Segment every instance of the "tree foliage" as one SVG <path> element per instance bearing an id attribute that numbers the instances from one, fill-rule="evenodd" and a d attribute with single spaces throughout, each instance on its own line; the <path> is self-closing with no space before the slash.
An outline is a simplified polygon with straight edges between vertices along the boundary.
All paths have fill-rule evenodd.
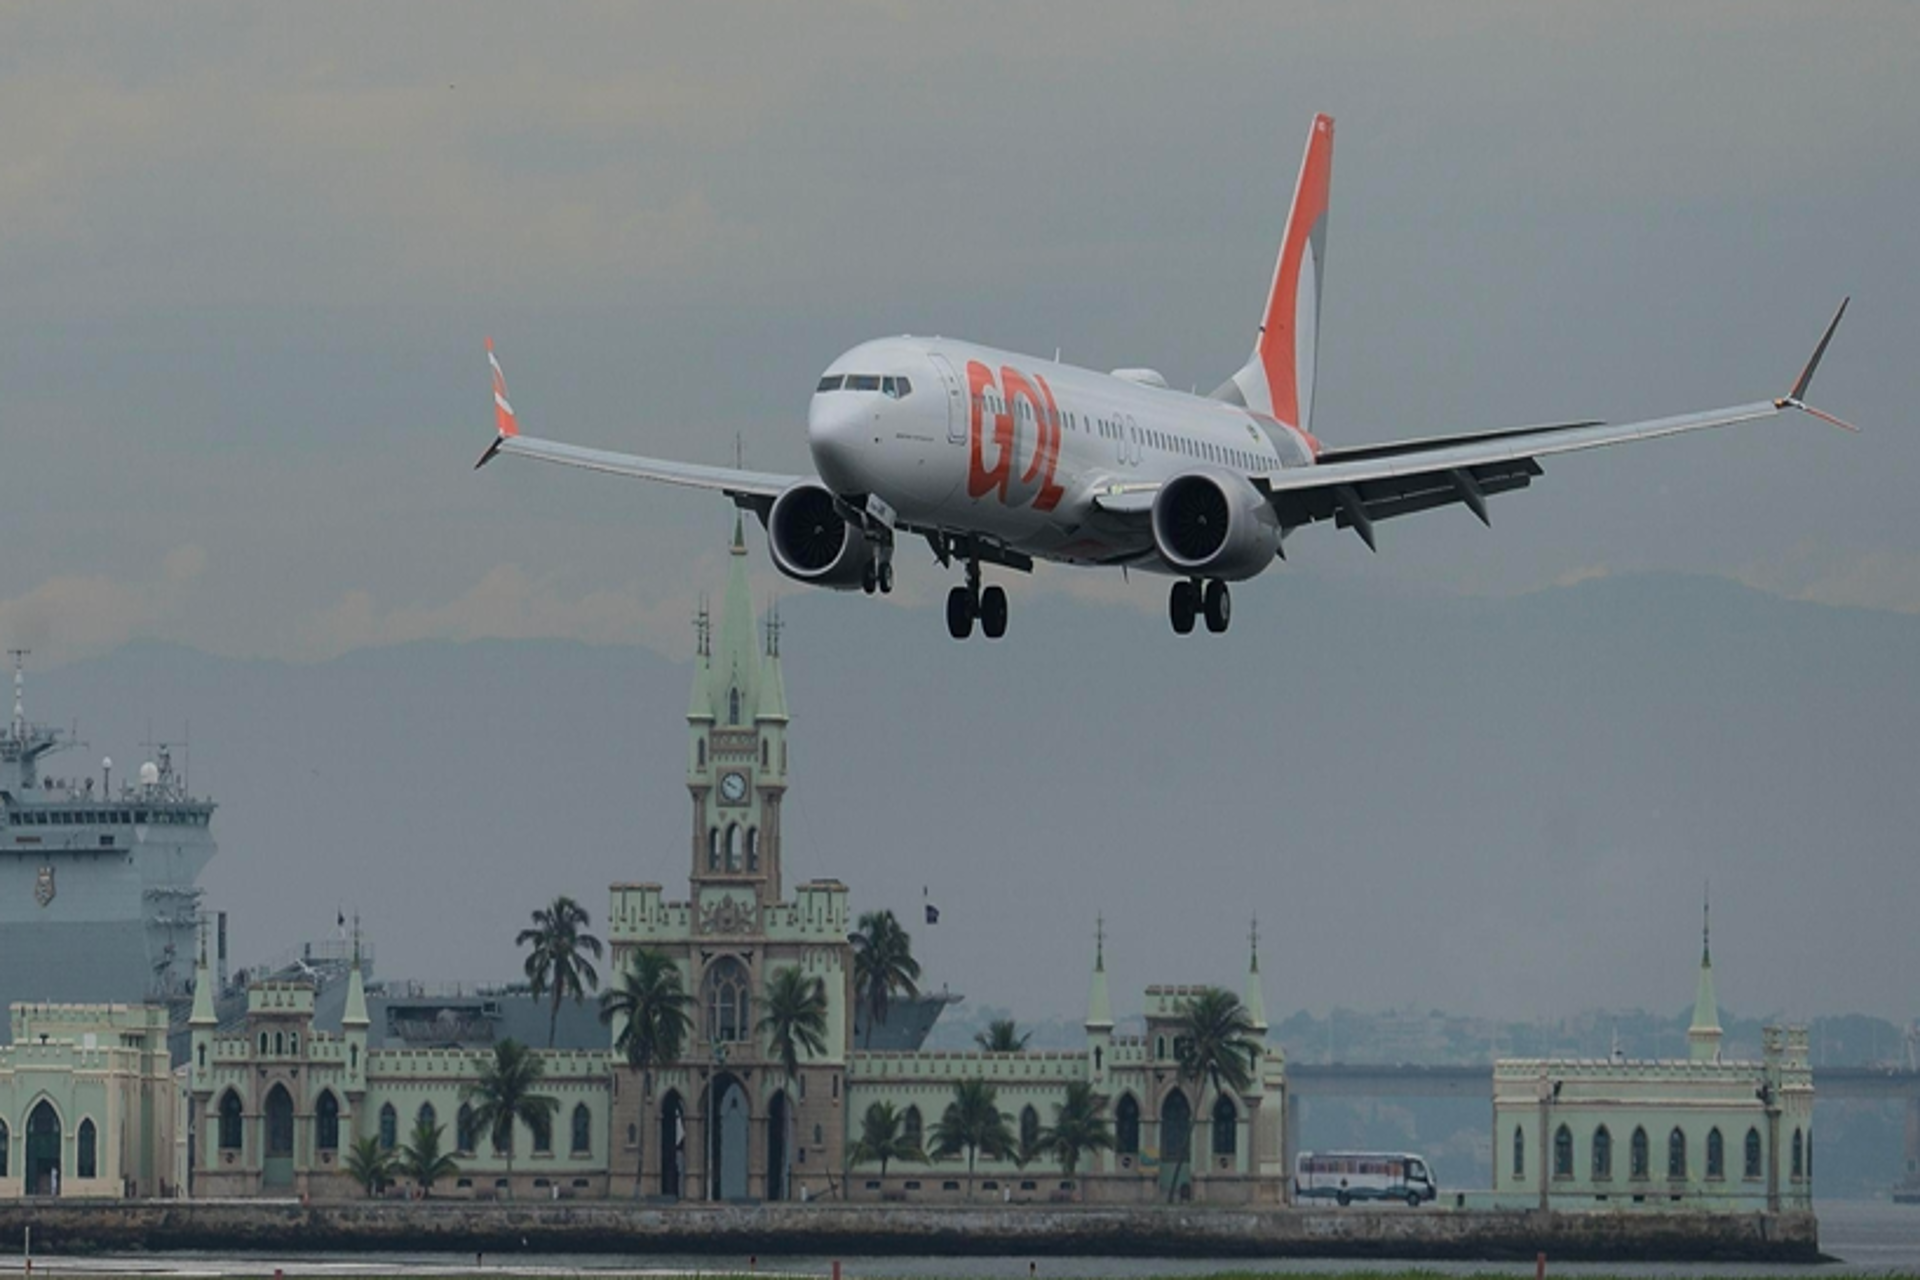
<path id="1" fill-rule="evenodd" d="M 865 1038 L 869 1046 L 875 1025 L 885 1022 L 890 1002 L 895 994 L 916 995 L 921 969 L 911 950 L 911 938 L 889 909 L 863 913 L 851 938 L 854 950 L 855 998 L 867 1014 Z"/>
<path id="2" fill-rule="evenodd" d="M 986 1052 L 1001 1053 L 1022 1053 L 1031 1037 L 1031 1032 L 1020 1034 L 1015 1019 L 1008 1018 L 991 1020 L 986 1030 L 976 1033 L 974 1038 L 977 1046 Z"/>
<path id="3" fill-rule="evenodd" d="M 1113 1134 L 1104 1113 L 1107 1101 L 1095 1093 L 1092 1084 L 1086 1081 L 1073 1081 L 1068 1084 L 1063 1102 L 1056 1104 L 1054 1124 L 1042 1132 L 1039 1145 L 1042 1152 L 1057 1158 L 1066 1177 L 1073 1177 L 1083 1156 L 1111 1149 L 1113 1145 Z"/>
<path id="4" fill-rule="evenodd" d="M 545 1073 L 545 1063 L 528 1047 L 510 1038 L 498 1042 L 492 1058 L 483 1062 L 478 1080 L 463 1091 L 463 1098 L 473 1103 L 472 1122 L 477 1132 L 487 1134 L 496 1149 L 504 1149 L 509 1176 L 513 1165 L 512 1133 L 516 1121 L 536 1132 L 549 1132 L 559 1105 L 557 1099 L 534 1092 Z"/>
<path id="5" fill-rule="evenodd" d="M 603 943 L 586 930 L 591 922 L 588 912 L 567 895 L 556 897 L 550 906 L 532 911 L 533 926 L 523 930 L 516 936 L 516 945 L 532 947 L 523 965 L 535 999 L 551 994 L 548 1048 L 553 1047 L 560 1004 L 569 995 L 579 1004 L 587 990 L 599 987 L 599 975 L 591 960 L 603 956 Z"/>
<path id="6" fill-rule="evenodd" d="M 962 1080 L 956 1085 L 954 1097 L 933 1129 L 933 1154 L 940 1158 L 951 1158 L 965 1152 L 968 1165 L 968 1195 L 971 1196 L 976 1157 L 983 1154 L 992 1159 L 1010 1158 L 1018 1149 L 1018 1142 L 997 1105 L 997 1092 L 992 1084 L 978 1078 Z"/>
<path id="7" fill-rule="evenodd" d="M 1175 1041 L 1180 1080 L 1195 1087 L 1196 1095 L 1189 1138 L 1178 1155 L 1170 1196 L 1179 1184 L 1181 1170 L 1191 1161 L 1192 1135 L 1205 1124 L 1208 1113 L 1203 1105 L 1209 1086 L 1217 1093 L 1225 1089 L 1244 1094 L 1252 1087 L 1264 1048 L 1249 1013 L 1236 995 L 1218 987 L 1207 987 L 1188 1001 L 1183 1009 Z"/>
<path id="8" fill-rule="evenodd" d="M 800 1055 L 817 1056 L 826 1053 L 826 1028 L 828 999 L 822 979 L 806 976 L 798 966 L 789 965 L 776 970 L 767 983 L 761 1002 L 764 1011 L 756 1026 L 757 1033 L 765 1037 L 773 1056 L 779 1060 L 789 1081 L 798 1075 Z"/>
<path id="9" fill-rule="evenodd" d="M 392 1153 L 383 1149 L 377 1136 L 367 1135 L 355 1139 L 349 1147 L 345 1163 L 346 1172 L 358 1183 L 369 1198 L 377 1195 L 384 1185 L 393 1179 L 394 1159 Z"/>
<path id="10" fill-rule="evenodd" d="M 853 1164 L 879 1162 L 883 1180 L 890 1162 L 896 1160 L 924 1163 L 928 1158 L 919 1144 L 904 1132 L 904 1118 L 890 1102 L 875 1102 L 867 1110 L 862 1120 L 861 1135 L 852 1148 L 850 1158 Z"/>
<path id="11" fill-rule="evenodd" d="M 445 1125 L 430 1125 L 423 1119 L 417 1121 L 407 1144 L 398 1152 L 395 1168 L 398 1173 L 414 1181 L 424 1195 L 430 1194 L 436 1181 L 457 1175 L 460 1169 L 451 1154 L 441 1150 Z"/>

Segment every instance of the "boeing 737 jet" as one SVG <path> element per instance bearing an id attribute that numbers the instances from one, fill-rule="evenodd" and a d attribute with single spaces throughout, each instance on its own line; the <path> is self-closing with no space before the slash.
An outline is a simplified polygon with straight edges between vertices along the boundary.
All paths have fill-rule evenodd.
<path id="1" fill-rule="evenodd" d="M 1312 121 L 1276 266 L 1249 360 L 1208 397 L 1180 393 L 1150 368 L 1098 372 L 963 341 L 909 336 L 865 342 L 833 360 L 818 381 L 808 411 L 808 441 L 817 477 L 673 462 L 537 439 L 522 433 L 489 341 L 498 436 L 476 466 L 505 454 L 715 491 L 759 515 L 778 570 L 808 585 L 890 592 L 896 543 L 903 535 L 923 538 L 941 566 L 965 571 L 946 601 L 951 636 L 1003 637 L 1009 617 L 1005 590 L 982 582 L 982 565 L 1029 573 L 1036 559 L 1170 575 L 1169 612 L 1175 632 L 1227 631 L 1231 615 L 1229 584 L 1253 578 L 1281 556 L 1290 533 L 1319 521 L 1353 529 L 1372 549 L 1382 520 L 1457 503 L 1488 524 L 1488 498 L 1529 485 L 1552 455 L 1760 420 L 1794 408 L 1847 427 L 1802 399 L 1845 309 L 1844 300 L 1790 392 L 1751 403 L 1635 423 L 1566 422 L 1353 446 L 1323 443 L 1312 431 L 1318 325 L 1324 274 L 1334 123 L 1322 114 Z"/>

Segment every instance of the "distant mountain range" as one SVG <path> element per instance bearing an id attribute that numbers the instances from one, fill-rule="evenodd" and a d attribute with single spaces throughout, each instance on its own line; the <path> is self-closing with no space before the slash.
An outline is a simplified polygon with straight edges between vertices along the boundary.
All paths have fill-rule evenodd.
<path id="1" fill-rule="evenodd" d="M 1147 982 L 1208 981 L 1239 988 L 1257 914 L 1269 1010 L 1446 1008 L 1468 1017 L 1549 1020 L 1594 1007 L 1678 1009 L 1691 1000 L 1703 882 L 1710 877 L 1721 999 L 1755 1013 L 1860 1009 L 1903 1022 L 1915 1014 L 1920 807 L 1913 766 L 1920 735 L 1920 618 L 1792 603 L 1713 578 L 1607 577 L 1509 600 L 1392 596 L 1288 571 L 1239 591 L 1231 634 L 1182 640 L 1138 608 L 1018 597 L 1007 641 L 953 645 L 932 609 L 812 594 L 783 603 L 796 780 L 786 819 L 789 878 L 835 875 L 853 886 L 855 910 L 891 906 L 911 925 L 930 980 L 1031 1018 L 1079 1018 L 1098 914 L 1105 914 L 1115 1014 L 1135 1013 Z M 237 965 L 335 931 L 336 912 L 362 915 L 385 975 L 474 981 L 518 974 L 511 938 L 532 908 L 560 891 L 597 905 L 610 881 L 683 882 L 687 864 L 683 718 L 691 667 L 637 648 L 489 641 L 406 644 L 311 665 L 229 659 L 151 642 L 32 678 L 29 709 L 39 718 L 78 721 L 89 748 L 49 763 L 51 773 L 86 773 L 110 753 L 129 777 L 143 739 L 190 740 L 192 784 L 220 801 L 207 905 L 232 911 Z M 919 924 L 923 900 L 942 908 L 938 926 Z"/>

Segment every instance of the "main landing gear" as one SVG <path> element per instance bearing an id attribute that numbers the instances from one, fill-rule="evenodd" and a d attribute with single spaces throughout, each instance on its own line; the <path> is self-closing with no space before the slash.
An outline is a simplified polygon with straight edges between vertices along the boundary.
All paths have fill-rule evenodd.
<path id="1" fill-rule="evenodd" d="M 1231 596 L 1226 583 L 1216 580 L 1185 579 L 1174 583 L 1169 592 L 1169 611 L 1172 627 L 1177 634 L 1186 635 L 1193 631 L 1197 616 L 1203 616 L 1209 631 L 1216 634 L 1227 632 L 1231 619 Z"/>
<path id="2" fill-rule="evenodd" d="M 881 594 L 890 594 L 894 584 L 894 573 L 890 558 L 870 562 L 863 572 L 862 589 L 866 594 L 871 595 L 877 591 Z"/>
<path id="3" fill-rule="evenodd" d="M 1005 636 L 1008 618 L 1008 603 L 1004 589 L 997 584 L 981 587 L 979 561 L 971 559 L 967 563 L 967 584 L 950 589 L 947 601 L 947 619 L 950 635 L 957 640 L 967 639 L 971 634 L 975 619 L 979 621 L 982 633 L 987 639 L 996 640 Z"/>

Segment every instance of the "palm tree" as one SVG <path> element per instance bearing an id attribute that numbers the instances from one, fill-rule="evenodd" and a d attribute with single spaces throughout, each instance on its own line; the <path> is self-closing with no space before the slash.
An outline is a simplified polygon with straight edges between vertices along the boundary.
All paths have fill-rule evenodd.
<path id="1" fill-rule="evenodd" d="M 1095 1093 L 1091 1082 L 1073 1081 L 1068 1084 L 1064 1101 L 1056 1105 L 1054 1124 L 1041 1133 L 1040 1150 L 1057 1158 L 1066 1177 L 1072 1179 L 1082 1156 L 1110 1149 L 1113 1145 L 1113 1136 L 1104 1112 L 1106 1100 Z"/>
<path id="2" fill-rule="evenodd" d="M 644 948 L 636 950 L 620 976 L 620 985 L 600 994 L 600 1021 L 610 1024 L 618 1018 L 620 1025 L 613 1047 L 624 1055 L 628 1066 L 643 1073 L 641 1139 L 636 1168 L 636 1197 L 640 1194 L 644 1165 L 645 1104 L 652 1092 L 654 1069 L 672 1066 L 680 1057 L 691 1032 L 692 1022 L 688 1010 L 693 1001 L 683 988 L 680 970 L 671 958 L 659 950 Z"/>
<path id="3" fill-rule="evenodd" d="M 861 1135 L 851 1151 L 851 1162 L 855 1164 L 877 1161 L 881 1164 L 881 1178 L 885 1179 L 889 1162 L 895 1159 L 924 1163 L 927 1158 L 920 1145 L 904 1132 L 903 1124 L 904 1118 L 890 1102 L 876 1102 L 869 1107 L 863 1118 Z"/>
<path id="4" fill-rule="evenodd" d="M 345 1164 L 347 1173 L 362 1187 L 368 1197 L 372 1198 L 393 1174 L 393 1155 L 382 1147 L 377 1136 L 367 1135 L 354 1140 L 350 1146 Z"/>
<path id="5" fill-rule="evenodd" d="M 761 1003 L 765 1011 L 755 1030 L 767 1038 L 770 1050 L 779 1060 L 789 1082 L 797 1077 L 801 1051 L 810 1057 L 824 1054 L 828 1000 L 822 979 L 804 976 L 799 966 L 788 965 L 777 970 L 768 981 Z"/>
<path id="6" fill-rule="evenodd" d="M 578 1004 L 588 989 L 598 988 L 598 973 L 587 956 L 597 959 L 604 953 L 600 939 L 585 931 L 590 922 L 589 914 L 567 895 L 556 897 L 550 906 L 532 911 L 533 927 L 522 930 L 516 937 L 516 946 L 532 946 L 524 966 L 535 999 L 551 992 L 551 1004 L 548 1048 L 553 1048 L 560 1002 L 570 994 Z"/>
<path id="7" fill-rule="evenodd" d="M 1010 1018 L 992 1020 L 985 1031 L 975 1033 L 975 1042 L 983 1051 L 994 1053 L 1022 1053 L 1031 1037 L 1031 1033 L 1019 1033 L 1016 1021 Z"/>
<path id="8" fill-rule="evenodd" d="M 976 1157 L 981 1153 L 993 1158 L 1006 1158 L 1017 1150 L 1018 1144 L 997 1104 L 997 1092 L 992 1084 L 980 1079 L 967 1079 L 956 1084 L 954 1101 L 949 1104 L 933 1131 L 935 1156 L 941 1158 L 953 1157 L 965 1150 L 968 1162 L 968 1198 L 971 1198 Z"/>
<path id="9" fill-rule="evenodd" d="M 417 1121 L 409 1142 L 398 1154 L 396 1170 L 417 1183 L 423 1196 L 429 1195 L 436 1180 L 457 1175 L 460 1169 L 452 1156 L 440 1150 L 445 1125 L 430 1125 L 423 1119 Z"/>
<path id="10" fill-rule="evenodd" d="M 885 1021 L 890 998 L 896 993 L 917 995 L 916 982 L 922 970 L 912 955 L 910 937 L 889 909 L 865 913 L 858 919 L 857 930 L 850 938 L 854 948 L 855 1000 L 867 1012 L 865 1042 L 869 1047 L 874 1026 Z"/>
<path id="11" fill-rule="evenodd" d="M 1186 1003 L 1175 1038 L 1180 1080 L 1197 1087 L 1192 1120 L 1195 1129 L 1208 1117 L 1203 1105 L 1209 1085 L 1217 1093 L 1227 1089 L 1243 1094 L 1251 1088 L 1264 1049 L 1249 1014 L 1236 995 L 1219 987 L 1207 987 Z M 1192 1130 L 1180 1155 L 1169 1190 L 1170 1199 L 1191 1156 Z"/>
<path id="12" fill-rule="evenodd" d="M 533 1093 L 544 1074 L 546 1064 L 522 1043 L 510 1038 L 496 1044 L 493 1059 L 483 1062 L 478 1080 L 464 1089 L 462 1098 L 475 1103 L 471 1118 L 476 1131 L 487 1134 L 496 1150 L 504 1149 L 510 1185 L 513 1159 L 513 1127 L 517 1121 L 538 1132 L 550 1126 L 559 1106 L 557 1099 Z"/>

